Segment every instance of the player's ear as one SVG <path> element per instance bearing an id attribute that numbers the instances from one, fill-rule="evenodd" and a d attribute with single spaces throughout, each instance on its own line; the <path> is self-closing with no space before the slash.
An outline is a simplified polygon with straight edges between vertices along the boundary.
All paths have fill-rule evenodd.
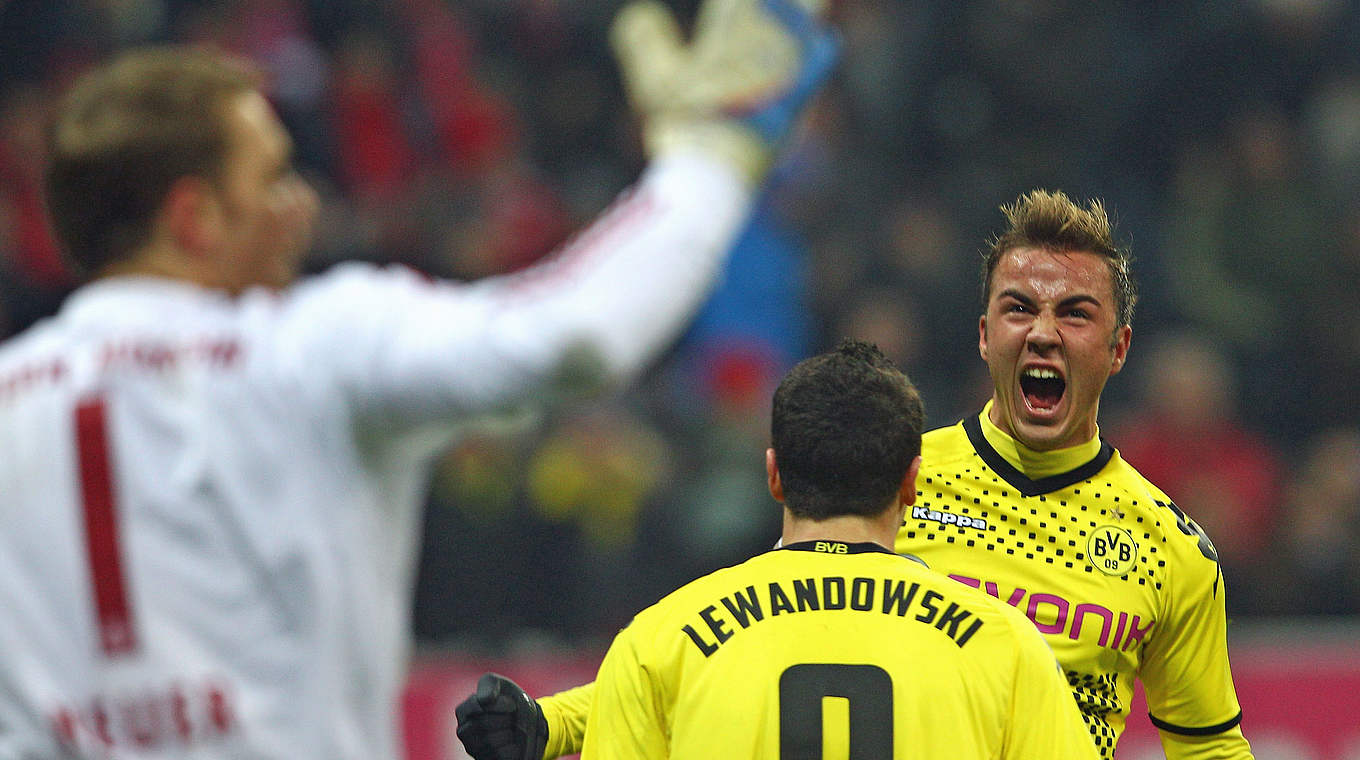
<path id="1" fill-rule="evenodd" d="M 1118 373 L 1124 365 L 1131 342 L 1131 326 L 1123 325 L 1115 331 L 1114 341 L 1112 345 L 1113 353 L 1110 375 Z"/>
<path id="2" fill-rule="evenodd" d="M 919 455 L 914 458 L 907 471 L 903 479 L 899 492 L 901 503 L 908 506 L 915 503 L 917 493 L 916 482 L 923 459 Z"/>
<path id="3" fill-rule="evenodd" d="M 784 493 L 777 466 L 774 449 L 767 447 L 765 460 L 768 488 L 771 495 L 778 503 L 784 503 Z"/>
<path id="4" fill-rule="evenodd" d="M 217 200 L 209 183 L 204 179 L 193 176 L 184 176 L 175 181 L 171 186 L 162 205 L 161 219 L 165 231 L 176 249 L 194 255 L 198 254 L 208 248 L 221 222 Z"/>
<path id="5" fill-rule="evenodd" d="M 985 313 L 979 317 L 978 329 L 979 331 L 979 352 L 981 357 L 985 362 L 987 359 L 987 345 L 986 324 L 987 318 Z"/>

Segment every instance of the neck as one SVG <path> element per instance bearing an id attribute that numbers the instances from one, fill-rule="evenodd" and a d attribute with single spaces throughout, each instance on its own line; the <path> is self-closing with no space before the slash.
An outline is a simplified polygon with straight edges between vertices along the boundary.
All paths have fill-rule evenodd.
<path id="1" fill-rule="evenodd" d="M 147 277 L 178 281 L 216 290 L 222 290 L 238 296 L 243 289 L 233 284 L 220 272 L 213 271 L 202 258 L 192 256 L 181 250 L 162 244 L 151 244 L 131 256 L 108 264 L 98 271 L 96 279 L 123 277 Z"/>
<path id="2" fill-rule="evenodd" d="M 785 507 L 784 512 L 782 544 L 786 545 L 811 540 L 828 540 L 846 543 L 872 542 L 889 549 L 893 548 L 897 532 L 902 520 L 902 508 L 900 503 L 876 516 L 840 515 L 821 520 L 796 517 Z"/>
<path id="3" fill-rule="evenodd" d="M 1036 449 L 1019 440 L 998 425 L 989 413 L 995 408 L 990 401 L 980 416 L 980 425 L 983 435 L 994 450 L 1004 459 L 1029 477 L 1036 479 L 1069 471 L 1083 464 L 1099 454 L 1101 447 L 1098 430 L 1087 440 L 1072 446 L 1047 450 Z"/>
<path id="4" fill-rule="evenodd" d="M 162 245 L 151 245 L 130 256 L 110 262 L 97 272 L 97 278 L 128 277 L 149 277 L 197 282 L 200 278 L 188 257 L 174 252 Z"/>

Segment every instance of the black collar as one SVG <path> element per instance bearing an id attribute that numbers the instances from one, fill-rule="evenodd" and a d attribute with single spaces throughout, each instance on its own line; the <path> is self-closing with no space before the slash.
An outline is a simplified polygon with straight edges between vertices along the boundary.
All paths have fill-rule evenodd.
<path id="1" fill-rule="evenodd" d="M 872 542 L 865 542 L 849 543 L 831 540 L 808 540 L 782 546 L 779 548 L 790 550 L 837 554 L 879 553 L 894 554 L 891 550 L 879 544 Z"/>
<path id="2" fill-rule="evenodd" d="M 1072 470 L 1036 480 L 1030 478 L 1016 468 L 991 446 L 983 433 L 979 414 L 965 419 L 962 423 L 968 438 L 976 452 L 985 463 L 1005 481 L 1026 497 L 1050 493 L 1091 478 L 1107 465 L 1116 451 L 1110 444 L 1102 439 L 1100 448 L 1095 457 Z"/>

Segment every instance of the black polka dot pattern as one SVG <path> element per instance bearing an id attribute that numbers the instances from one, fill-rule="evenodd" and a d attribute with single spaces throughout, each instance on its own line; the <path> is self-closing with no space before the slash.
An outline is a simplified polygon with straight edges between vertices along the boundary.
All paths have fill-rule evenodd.
<path id="1" fill-rule="evenodd" d="M 1066 676 L 1089 732 L 1103 758 L 1113 759 L 1117 736 L 1109 720 L 1110 713 L 1119 713 L 1119 704 L 1116 688 L 1117 674 L 1113 673 L 1098 676 L 1074 671 L 1065 671 Z"/>
<path id="2" fill-rule="evenodd" d="M 904 523 L 905 538 L 953 543 L 957 541 L 992 552 L 998 552 L 1051 566 L 1087 573 L 1099 572 L 1086 558 L 1086 542 L 1092 531 L 1103 525 L 1122 523 L 1124 519 L 1153 506 L 1122 494 L 1113 484 L 1089 479 L 1056 494 L 1024 497 L 978 459 L 975 466 L 924 477 L 918 488 L 918 507 L 986 520 L 986 532 L 973 527 L 913 517 L 910 510 Z M 1158 556 L 1167 538 L 1160 520 L 1139 515 L 1128 527 L 1140 547 L 1135 568 L 1119 577 L 1122 581 L 1161 590 L 1166 563 Z"/>

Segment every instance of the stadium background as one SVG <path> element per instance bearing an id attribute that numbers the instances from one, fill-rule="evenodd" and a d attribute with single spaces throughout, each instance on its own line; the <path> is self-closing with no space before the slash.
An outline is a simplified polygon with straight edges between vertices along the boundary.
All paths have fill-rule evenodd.
<path id="1" fill-rule="evenodd" d="M 848 335 L 876 340 L 922 387 L 933 426 L 976 410 L 988 394 L 985 367 L 976 354 L 976 269 L 983 242 L 1002 222 L 997 206 L 1036 186 L 1105 200 L 1137 258 L 1142 292 L 1129 368 L 1109 385 L 1101 433 L 1203 525 L 1217 543 L 1227 578 L 1235 668 L 1258 758 L 1360 759 L 1360 464 L 1360 13 L 1360 4 L 1338 0 L 967 0 L 835 0 L 829 4 L 847 43 L 844 63 L 782 164 L 716 295 L 678 346 L 631 391 L 478 432 L 446 455 L 431 493 L 415 618 L 421 653 L 410 694 L 412 758 L 460 757 L 437 727 L 469 675 L 493 663 L 543 691 L 587 680 L 610 636 L 636 610 L 687 579 L 770 546 L 779 524 L 761 469 L 769 391 L 791 363 Z M 73 283 L 43 222 L 39 185 L 42 127 L 56 92 L 85 66 L 127 45 L 168 40 L 211 42 L 261 61 L 273 75 L 275 102 L 296 138 L 300 168 L 321 188 L 326 205 L 310 271 L 350 258 L 399 263 L 447 277 L 472 278 L 525 266 L 567 237 L 634 177 L 644 160 L 604 39 L 614 0 L 0 0 L 0 338 L 52 312 Z M 1152 757 L 1150 731 L 1136 714 L 1122 758 Z"/>

